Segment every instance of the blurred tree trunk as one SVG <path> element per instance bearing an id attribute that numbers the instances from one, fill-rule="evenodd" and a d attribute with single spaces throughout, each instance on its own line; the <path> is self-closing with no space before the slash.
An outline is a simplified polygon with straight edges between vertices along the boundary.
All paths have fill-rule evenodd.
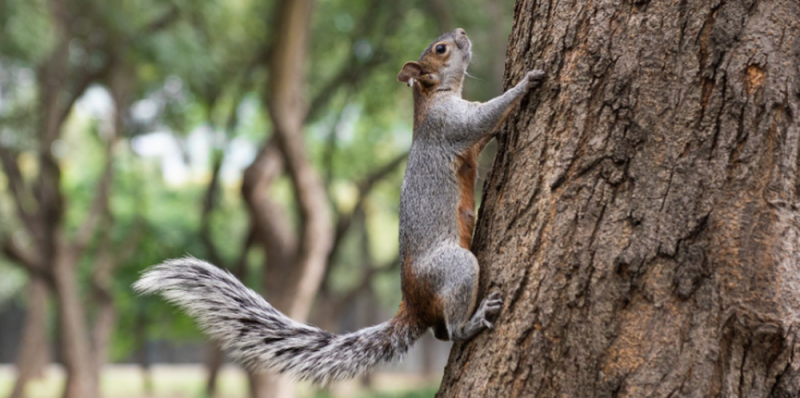
<path id="1" fill-rule="evenodd" d="M 224 351 L 215 342 L 211 342 L 206 345 L 206 358 L 205 365 L 207 373 L 205 392 L 207 397 L 212 398 L 216 396 L 217 382 L 221 368 L 224 363 L 225 355 Z"/>
<path id="2" fill-rule="evenodd" d="M 93 289 L 95 317 L 91 333 L 93 361 L 97 377 L 99 377 L 109 358 L 109 348 L 116 323 L 117 315 L 113 292 L 113 273 L 118 264 L 133 255 L 141 238 L 141 223 L 138 219 L 131 231 L 121 245 L 115 246 L 110 232 L 116 220 L 108 204 L 108 191 L 100 206 L 102 222 L 98 222 L 98 229 L 102 230 L 96 250 L 93 277 Z M 110 173 L 113 167 L 112 152 L 118 138 L 123 134 L 125 114 L 128 108 L 135 75 L 129 63 L 116 61 L 114 69 L 110 71 L 108 88 L 113 102 L 113 111 L 108 139 L 105 163 L 107 170 L 104 180 L 113 178 Z"/>
<path id="3" fill-rule="evenodd" d="M 307 58 L 307 44 L 313 0 L 283 0 L 278 3 L 268 67 L 269 83 L 266 94 L 266 102 L 273 129 L 273 137 L 246 172 L 243 193 L 251 211 L 257 237 L 265 250 L 267 261 L 265 273 L 265 297 L 273 306 L 293 319 L 303 322 L 308 318 L 312 303 L 324 274 L 333 236 L 325 187 L 308 159 L 304 142 L 304 126 L 308 109 L 305 96 L 305 66 Z M 291 180 L 300 220 L 299 232 L 295 234 L 289 220 L 276 205 L 267 198 L 265 190 L 283 167 Z M 284 377 L 277 377 L 269 372 L 252 376 L 252 397 L 257 398 L 290 398 L 294 396 L 293 383 Z"/>
<path id="4" fill-rule="evenodd" d="M 508 51 L 506 87 L 518 81 L 528 69 L 541 68 L 549 73 L 544 86 L 522 102 L 521 110 L 513 113 L 499 142 L 498 158 L 487 183 L 474 246 L 482 268 L 481 292 L 501 290 L 506 303 L 494 330 L 453 348 L 439 396 L 634 397 L 800 397 L 800 211 L 800 36 L 800 3 L 794 0 L 758 1 L 748 0 L 663 2 L 600 0 L 588 3 L 522 0 L 516 3 L 514 28 Z"/>
<path id="5" fill-rule="evenodd" d="M 488 78 L 491 83 L 491 95 L 496 96 L 502 94 L 503 82 L 503 74 L 507 44 L 508 26 L 504 17 L 508 16 L 505 11 L 507 6 L 506 2 L 499 0 L 489 0 L 484 4 L 484 8 L 489 18 L 490 22 L 488 35 L 490 39 L 491 48 L 485 49 L 489 54 L 491 61 Z"/>
<path id="6" fill-rule="evenodd" d="M 25 397 L 25 386 L 30 379 L 42 376 L 45 368 L 49 361 L 48 349 L 49 343 L 47 337 L 47 300 L 48 296 L 46 282 L 36 277 L 30 277 L 28 285 L 26 315 L 19 352 L 15 365 L 17 372 L 17 377 L 10 398 L 20 398 Z"/>
<path id="7" fill-rule="evenodd" d="M 136 358 L 140 371 L 142 379 L 142 388 L 145 397 L 150 397 L 154 396 L 154 385 L 152 373 L 152 368 L 150 359 L 146 329 L 148 324 L 148 319 L 146 311 L 140 309 L 136 317 L 136 321 L 134 327 L 134 334 L 136 341 L 137 353 Z"/>
<path id="8" fill-rule="evenodd" d="M 95 374 L 89 351 L 90 347 L 85 322 L 85 318 L 76 277 L 76 266 L 82 249 L 88 239 L 88 234 L 81 236 L 80 247 L 71 245 L 62 234 L 63 199 L 60 186 L 61 170 L 52 150 L 53 145 L 60 135 L 62 125 L 71 108 L 71 103 L 66 108 L 59 97 L 67 90 L 70 34 L 67 21 L 60 21 L 57 27 L 62 35 L 56 48 L 48 60 L 38 72 L 38 77 L 42 100 L 40 104 L 42 117 L 39 138 L 39 167 L 37 199 L 39 209 L 36 241 L 40 259 L 39 268 L 47 271 L 52 278 L 57 311 L 63 363 L 68 375 L 63 397 L 68 398 L 96 398 L 98 394 Z M 67 5 L 63 0 L 51 3 L 53 15 L 57 18 L 67 18 Z"/>
<path id="9" fill-rule="evenodd" d="M 68 375 L 64 393 L 64 398 L 99 398 L 99 366 L 106 358 L 99 359 L 93 354 L 84 302 L 77 279 L 77 267 L 86 248 L 99 226 L 103 215 L 107 213 L 113 166 L 113 153 L 119 126 L 117 122 L 107 138 L 103 172 L 97 185 L 95 194 L 87 214 L 79 228 L 74 239 L 68 239 L 63 228 L 63 200 L 60 184 L 60 168 L 52 153 L 52 145 L 60 135 L 61 125 L 66 116 L 61 116 L 61 122 L 45 120 L 46 127 L 40 139 L 40 182 L 41 192 L 39 200 L 41 214 L 39 218 L 43 225 L 40 229 L 43 233 L 38 247 L 45 259 L 40 268 L 50 267 L 57 305 L 61 347 L 64 365 Z M 113 322 L 112 318 L 100 319 L 102 328 L 103 323 Z M 68 108 L 59 110 L 58 115 L 69 114 Z M 116 98 L 112 84 L 112 97 Z M 43 75 L 41 79 L 47 79 L 47 75 Z M 46 100 L 45 109 L 50 104 Z M 108 317 L 107 311 L 101 315 Z M 100 269 L 101 279 L 104 270 Z M 107 340 L 99 343 L 107 344 Z M 58 93 L 48 93 L 54 96 Z"/>
<path id="10" fill-rule="evenodd" d="M 44 3 L 52 23 L 53 45 L 36 67 L 37 95 L 36 122 L 37 160 L 34 179 L 22 174 L 19 165 L 20 145 L 12 139 L 0 143 L 0 158 L 15 206 L 19 223 L 25 228 L 31 245 L 24 247 L 15 244 L 13 236 L 0 237 L 0 247 L 4 253 L 29 272 L 32 278 L 44 281 L 53 294 L 56 304 L 62 359 L 67 375 L 63 396 L 67 398 L 97 398 L 99 369 L 106 359 L 107 348 L 114 322 L 113 303 L 108 290 L 114 263 L 125 256 L 118 250 L 111 259 L 109 254 L 101 255 L 95 275 L 95 292 L 100 294 L 94 337 L 96 345 L 93 353 L 86 315 L 85 300 L 78 282 L 78 265 L 107 212 L 112 175 L 113 148 L 122 125 L 122 113 L 127 107 L 127 98 L 131 90 L 132 70 L 122 56 L 135 38 L 158 31 L 174 20 L 176 15 L 172 10 L 148 23 L 138 32 L 116 31 L 108 35 L 114 42 L 103 42 L 103 46 L 88 46 L 101 62 L 77 63 L 70 58 L 74 44 L 81 41 L 80 26 L 101 25 L 109 29 L 113 26 L 98 18 L 97 10 L 86 11 L 87 4 L 65 0 L 50 0 Z M 67 231 L 64 224 L 65 203 L 61 185 L 61 166 L 57 157 L 63 126 L 76 102 L 89 86 L 108 77 L 115 106 L 114 122 L 106 138 L 105 164 L 92 201 L 77 231 Z M 24 390 L 24 378 L 21 381 L 19 388 Z M 83 19 L 87 24 L 75 23 Z"/>
<path id="11" fill-rule="evenodd" d="M 93 398 L 98 397 L 98 376 L 95 371 L 95 365 L 92 359 L 84 309 L 78 288 L 76 277 L 76 262 L 72 260 L 71 256 L 54 257 L 54 268 L 53 272 L 59 321 L 59 328 L 62 354 L 68 377 L 63 396 L 67 398 Z"/>
<path id="12" fill-rule="evenodd" d="M 27 187 L 22 179 L 16 154 L 13 149 L 0 147 L 0 155 L 6 175 L 10 177 L 20 222 L 25 226 L 33 241 L 33 248 L 25 248 L 14 245 L 13 238 L 7 238 L 3 243 L 4 251 L 30 272 L 32 278 L 46 280 L 54 295 L 58 317 L 58 327 L 63 363 L 67 373 L 67 380 L 64 392 L 64 398 L 94 398 L 98 396 L 95 362 L 92 356 L 83 302 L 78 285 L 76 267 L 97 226 L 100 217 L 107 207 L 109 187 L 111 182 L 113 136 L 107 143 L 106 164 L 87 215 L 75 235 L 74 239 L 68 239 L 63 228 L 63 200 L 60 183 L 61 171 L 53 152 L 54 143 L 59 139 L 62 125 L 75 102 L 95 76 L 87 71 L 78 87 L 71 90 L 66 87 L 67 73 L 64 67 L 68 62 L 69 36 L 65 36 L 38 72 L 39 85 L 41 92 L 37 182 L 32 193 L 21 193 Z M 33 203 L 26 203 L 27 198 L 34 198 Z M 54 10 L 58 14 L 64 10 Z M 24 388 L 24 383 L 20 383 L 20 388 Z"/>
<path id="13" fill-rule="evenodd" d="M 98 253 L 95 262 L 94 293 L 93 297 L 96 310 L 92 334 L 92 339 L 95 371 L 99 376 L 108 360 L 109 354 L 109 348 L 117 318 L 117 314 L 113 297 L 112 284 L 111 278 L 115 262 L 110 249 L 104 249 Z"/>

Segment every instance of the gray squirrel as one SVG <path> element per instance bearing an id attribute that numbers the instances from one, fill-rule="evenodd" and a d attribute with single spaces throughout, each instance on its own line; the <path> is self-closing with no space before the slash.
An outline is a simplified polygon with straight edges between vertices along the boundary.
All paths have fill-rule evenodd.
<path id="1" fill-rule="evenodd" d="M 425 49 L 418 60 L 405 63 L 397 78 L 412 87 L 414 99 L 413 139 L 402 187 L 400 205 L 400 243 L 402 292 L 403 300 L 395 317 L 387 322 L 339 336 L 293 320 L 281 313 L 229 273 L 211 264 L 191 257 L 169 260 L 146 271 L 134 287 L 140 294 L 159 293 L 197 319 L 201 328 L 246 366 L 254 370 L 269 369 L 320 385 L 357 376 L 379 363 L 400 358 L 427 329 L 432 328 L 435 336 L 441 340 L 466 341 L 484 329 L 493 327 L 489 321 L 501 311 L 503 303 L 498 292 L 492 293 L 476 307 L 479 269 L 477 260 L 470 250 L 474 220 L 474 190 L 477 157 L 485 141 L 525 93 L 541 84 L 546 73 L 538 70 L 528 72 L 517 85 L 500 96 L 485 103 L 468 102 L 462 99 L 462 85 L 471 56 L 471 43 L 465 31 L 459 28 L 441 36 Z"/>

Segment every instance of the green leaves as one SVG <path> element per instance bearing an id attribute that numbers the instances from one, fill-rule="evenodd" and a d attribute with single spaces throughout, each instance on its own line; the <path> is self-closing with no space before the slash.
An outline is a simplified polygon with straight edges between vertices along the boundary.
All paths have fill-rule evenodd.
<path id="1" fill-rule="evenodd" d="M 56 101 L 65 102 L 72 94 L 110 114 L 103 115 L 72 108 L 56 146 L 65 202 L 67 235 L 74 234 L 90 209 L 95 190 L 104 167 L 104 132 L 111 126 L 113 107 L 110 90 L 116 68 L 125 68 L 125 92 L 120 143 L 114 153 L 114 179 L 110 191 L 111 226 L 101 231 L 119 251 L 134 237 L 141 235 L 129 257 L 121 259 L 114 273 L 113 294 L 120 318 L 113 350 L 115 358 L 125 357 L 135 348 L 136 334 L 144 316 L 151 336 L 170 338 L 192 334 L 193 324 L 160 301 L 134 297 L 129 287 L 143 267 L 187 253 L 203 256 L 207 250 L 198 235 L 203 195 L 210 173 L 210 152 L 224 152 L 223 179 L 211 223 L 211 236 L 223 257 L 234 258 L 251 222 L 240 195 L 241 169 L 272 134 L 264 100 L 270 77 L 265 71 L 272 40 L 275 1 L 268 0 L 67 0 L 64 21 L 55 21 L 47 0 L 0 0 L 0 142 L 19 152 L 26 184 L 34 186 L 38 140 L 42 119 L 42 86 L 47 77 L 41 68 L 67 30 L 70 35 L 63 72 L 65 87 L 59 87 Z M 471 99 L 489 98 L 493 55 L 489 32 L 498 24 L 481 11 L 482 2 L 441 2 L 450 13 L 445 19 L 426 1 L 388 2 L 376 0 L 319 0 L 315 4 L 307 64 L 304 69 L 309 110 L 304 131 L 310 159 L 326 180 L 333 207 L 343 213 L 350 211 L 359 197 L 359 182 L 406 152 L 410 146 L 413 109 L 410 91 L 395 80 L 402 63 L 415 59 L 430 40 L 438 36 L 442 19 L 466 28 L 475 43 L 475 66 L 469 71 L 485 80 L 470 80 L 467 84 Z M 360 232 L 367 231 L 374 260 L 382 266 L 397 255 L 397 204 L 403 171 L 402 163 L 375 185 L 361 206 L 365 218 L 354 225 L 333 265 L 334 285 L 347 287 L 355 284 L 364 264 Z M 193 177 L 177 185 L 166 182 L 161 158 L 145 156 L 134 150 L 139 136 L 156 132 L 168 135 L 183 152 L 177 162 L 192 168 Z M 88 296 L 99 243 L 92 241 L 80 263 L 81 283 Z M 19 225 L 5 220 L 15 217 L 4 176 L 0 174 L 0 219 L 5 221 L 0 236 Z M 295 199 L 285 178 L 270 187 L 270 198 L 291 211 Z M 397 272 L 379 276 L 374 288 L 395 303 L 399 282 Z M 211 141 L 197 147 L 190 137 L 201 129 Z M 263 264 L 263 252 L 254 249 L 250 256 L 251 268 Z M 16 292 L 17 286 L 0 286 L 0 297 Z M 86 87 L 104 92 L 105 96 L 86 95 Z M 503 9 L 506 20 L 512 10 Z"/>

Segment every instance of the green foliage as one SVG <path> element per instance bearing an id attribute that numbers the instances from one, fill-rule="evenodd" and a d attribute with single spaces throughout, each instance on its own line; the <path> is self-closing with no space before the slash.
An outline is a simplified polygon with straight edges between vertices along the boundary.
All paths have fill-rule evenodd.
<path id="1" fill-rule="evenodd" d="M 31 64 L 37 64 L 46 54 L 53 44 L 54 39 L 52 22 L 48 16 L 45 0 L 5 0 L 0 2 L 0 31 L 4 33 L 0 35 L 0 53 L 5 58 L 17 59 L 20 65 Z"/>
<path id="2" fill-rule="evenodd" d="M 239 178 L 223 179 L 210 221 L 211 237 L 223 258 L 233 262 L 249 229 L 249 216 L 240 194 L 242 160 L 233 143 L 250 149 L 250 158 L 270 135 L 263 90 L 266 86 L 265 60 L 271 41 L 275 2 L 268 0 L 76 0 L 68 2 L 78 17 L 70 22 L 77 36 L 69 45 L 69 76 L 111 65 L 129 68 L 131 92 L 121 140 L 113 154 L 114 178 L 109 199 L 113 225 L 97 233 L 79 265 L 81 287 L 88 298 L 101 236 L 108 236 L 116 252 L 135 239 L 130 257 L 120 259 L 113 276 L 113 297 L 119 316 L 112 352 L 115 360 L 129 357 L 139 343 L 138 333 L 144 324 L 149 339 L 202 339 L 191 321 L 155 297 L 135 297 L 130 287 L 144 267 L 187 253 L 206 258 L 210 250 L 200 240 L 201 213 L 213 155 L 225 154 L 225 167 L 232 167 Z M 333 209 L 344 214 L 352 209 L 358 194 L 357 182 L 409 149 L 411 139 L 412 101 L 409 89 L 395 80 L 402 63 L 417 58 L 421 50 L 441 33 L 431 6 L 426 1 L 388 2 L 369 0 L 318 0 L 315 5 L 306 71 L 310 111 L 305 140 L 312 160 L 329 184 Z M 26 184 L 34 185 L 36 168 L 24 168 L 25 159 L 35 159 L 40 95 L 35 74 L 58 41 L 57 24 L 51 17 L 46 0 L 0 0 L 0 142 L 19 151 Z M 100 103 L 110 114 L 109 77 L 102 74 L 93 89 L 106 94 L 73 109 L 56 146 L 65 201 L 65 231 L 73 238 L 90 211 L 105 161 L 104 151 L 111 116 L 84 110 Z M 365 221 L 350 232 L 332 266 L 332 288 L 340 292 L 355 284 L 364 265 L 358 228 L 366 228 L 376 265 L 383 265 L 397 257 L 397 202 L 403 174 L 401 166 L 376 185 L 364 204 Z M 489 29 L 498 29 L 482 1 L 470 0 L 449 6 L 454 24 L 465 27 L 475 43 L 472 73 L 484 79 L 466 82 L 471 99 L 485 99 L 498 89 L 490 86 Z M 190 171 L 179 184 L 165 179 L 160 158 L 137 152 L 137 140 L 152 132 L 167 132 L 182 152 L 181 164 Z M 6 178 L 0 173 L 0 235 L 25 234 L 15 215 Z M 395 309 L 399 301 L 399 273 L 386 273 L 372 284 L 385 306 Z M 6 270 L 12 263 L 0 258 L 0 300 L 22 293 L 23 272 Z M 271 187 L 270 196 L 293 213 L 292 189 L 284 177 Z M 255 249 L 248 258 L 249 269 L 260 269 L 264 253 Z M 505 34 L 510 30 L 510 3 L 501 11 Z M 199 131 L 206 131 L 207 146 L 192 147 Z M 432 391 L 406 396 L 430 396 Z"/>

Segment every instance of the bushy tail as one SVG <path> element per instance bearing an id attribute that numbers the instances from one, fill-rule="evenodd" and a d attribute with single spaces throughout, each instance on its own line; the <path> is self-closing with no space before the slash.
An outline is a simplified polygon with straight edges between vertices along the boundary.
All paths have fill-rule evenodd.
<path id="1" fill-rule="evenodd" d="M 324 385 L 333 381 L 351 378 L 362 373 L 379 362 L 399 359 L 424 332 L 424 328 L 411 321 L 401 312 L 393 319 L 385 323 L 343 335 L 337 335 L 294 321 L 275 309 L 259 295 L 246 287 L 231 274 L 204 261 L 189 257 L 167 261 L 148 269 L 133 288 L 140 293 L 159 293 L 195 318 L 202 329 L 245 365 L 254 370 L 268 368 L 299 379 L 310 380 L 316 384 Z"/>

